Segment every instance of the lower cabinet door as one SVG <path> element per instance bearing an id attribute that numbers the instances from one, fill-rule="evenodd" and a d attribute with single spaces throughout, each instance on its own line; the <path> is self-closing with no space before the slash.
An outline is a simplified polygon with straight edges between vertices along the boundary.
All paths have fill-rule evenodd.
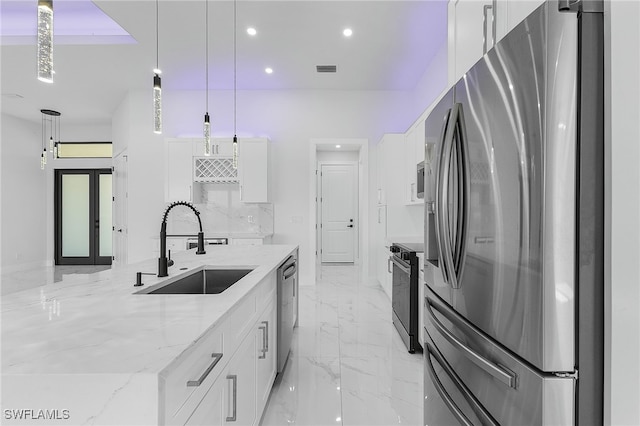
<path id="1" fill-rule="evenodd" d="M 267 403 L 276 373 L 277 350 L 276 339 L 276 318 L 275 301 L 269 305 L 256 325 L 257 329 L 256 337 L 257 381 L 256 391 L 257 403 L 257 412 L 258 421 Z"/>
<path id="2" fill-rule="evenodd" d="M 251 333 L 245 339 L 235 354 L 227 370 L 218 380 L 224 384 L 224 424 L 229 425 L 252 425 L 257 423 L 256 418 L 256 349 L 255 334 Z"/>
<path id="3" fill-rule="evenodd" d="M 225 384 L 223 380 L 218 380 L 205 395 L 203 399 L 185 424 L 185 425 L 190 426 L 219 425 L 223 425 L 223 413 L 224 409 L 223 404 Z"/>

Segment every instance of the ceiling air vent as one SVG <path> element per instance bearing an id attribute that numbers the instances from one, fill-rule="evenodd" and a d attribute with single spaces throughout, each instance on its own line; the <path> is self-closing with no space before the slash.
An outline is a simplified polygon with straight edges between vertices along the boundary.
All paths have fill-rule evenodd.
<path id="1" fill-rule="evenodd" d="M 316 68 L 318 73 L 335 73 L 337 70 L 337 66 L 335 65 L 317 65 Z"/>

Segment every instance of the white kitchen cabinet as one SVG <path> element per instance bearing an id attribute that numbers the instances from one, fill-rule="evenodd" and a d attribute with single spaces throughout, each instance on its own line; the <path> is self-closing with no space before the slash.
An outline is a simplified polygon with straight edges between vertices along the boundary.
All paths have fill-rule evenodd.
<path id="1" fill-rule="evenodd" d="M 448 46 L 449 86 L 453 85 L 457 81 L 489 50 L 510 31 L 539 6 L 544 3 L 544 0 L 450 0 L 448 6 Z"/>
<path id="2" fill-rule="evenodd" d="M 457 81 L 506 33 L 505 7 L 507 0 L 450 0 L 448 6 L 448 20 L 449 86 L 453 85 Z"/>
<path id="3" fill-rule="evenodd" d="M 277 362 L 277 351 L 276 322 L 277 318 L 276 303 L 276 294 L 274 291 L 270 303 L 256 324 L 257 329 L 255 334 L 256 344 L 256 413 L 262 413 L 267 403 L 276 374 Z"/>
<path id="4" fill-rule="evenodd" d="M 224 319 L 198 339 L 193 345 L 161 373 L 160 390 L 162 408 L 160 425 L 223 425 L 251 425 L 259 422 L 276 375 L 277 344 L 276 317 L 276 275 L 274 270 L 232 310 Z"/>
<path id="5" fill-rule="evenodd" d="M 240 201 L 250 203 L 262 203 L 269 202 L 269 144 L 267 138 L 252 138 L 250 139 L 239 139 L 238 145 L 238 172 L 240 183 Z"/>
<path id="6" fill-rule="evenodd" d="M 404 134 L 385 134 L 376 146 L 377 154 L 378 168 L 376 177 L 377 191 L 377 205 L 401 204 L 403 199 L 402 192 L 402 187 L 404 180 L 404 165 L 403 156 Z"/>
<path id="7" fill-rule="evenodd" d="M 386 192 L 389 179 L 388 172 L 388 155 L 389 143 L 385 143 L 385 139 L 383 138 L 376 147 L 376 204 L 379 206 L 386 204 Z"/>
<path id="8" fill-rule="evenodd" d="M 184 201 L 192 201 L 192 152 L 193 148 L 191 139 L 166 139 L 166 151 L 165 198 L 165 202 Z"/>
<path id="9" fill-rule="evenodd" d="M 182 201 L 194 201 L 193 188 L 194 180 L 205 181 L 220 181 L 220 178 L 197 178 L 194 174 L 194 162 L 201 159 L 226 162 L 230 166 L 230 159 L 233 155 L 233 146 L 231 138 L 212 138 L 212 145 L 218 144 L 219 149 L 210 156 L 204 157 L 204 138 L 182 138 L 178 139 L 166 139 L 166 163 L 165 202 Z M 269 202 L 269 147 L 267 138 L 251 138 L 247 139 L 240 139 L 238 143 L 238 164 L 237 177 L 228 177 L 229 182 L 239 182 L 240 201 L 248 203 L 258 203 Z"/>
<path id="10" fill-rule="evenodd" d="M 505 2 L 504 11 L 504 15 L 506 15 L 506 23 L 505 34 L 512 30 L 516 26 L 520 23 L 538 7 L 543 4 L 546 0 L 509 0 Z M 498 15 L 498 19 L 502 19 L 502 15 Z M 502 37 L 498 37 L 499 40 Z"/>
<path id="11" fill-rule="evenodd" d="M 225 425 L 252 425 L 257 423 L 256 418 L 256 342 L 253 334 L 250 334 L 242 343 L 233 359 L 229 363 L 228 369 L 221 377 L 226 383 L 224 395 L 224 405 L 223 416 Z"/>
<path id="12" fill-rule="evenodd" d="M 421 204 L 422 200 L 417 197 L 417 182 L 416 178 L 417 170 L 417 163 L 422 160 L 418 160 L 416 145 L 422 145 L 424 130 L 424 125 L 422 125 L 422 134 L 419 130 L 420 126 L 416 124 L 409 129 L 405 135 L 405 139 L 403 149 L 404 152 L 405 174 L 404 190 L 405 204 L 410 205 L 417 204 Z"/>
<path id="13" fill-rule="evenodd" d="M 222 425 L 224 420 L 223 416 L 224 410 L 223 401 L 224 403 L 224 392 L 226 383 L 220 380 L 219 380 L 208 390 L 205 396 L 189 418 L 185 424 L 185 426 L 219 425 Z"/>
<path id="14" fill-rule="evenodd" d="M 385 244 L 387 233 L 387 206 L 378 206 L 376 209 L 376 220 L 374 224 L 374 239 L 376 271 L 376 276 L 381 286 L 389 298 L 391 300 L 391 284 L 390 275 L 387 262 L 389 257 L 389 248 Z"/>
<path id="15" fill-rule="evenodd" d="M 232 138 L 212 138 L 211 140 L 212 148 L 210 157 L 214 157 L 219 156 L 229 157 L 233 155 L 232 146 Z M 200 157 L 205 156 L 204 143 L 204 138 L 193 138 L 193 144 L 192 148 L 194 157 Z"/>

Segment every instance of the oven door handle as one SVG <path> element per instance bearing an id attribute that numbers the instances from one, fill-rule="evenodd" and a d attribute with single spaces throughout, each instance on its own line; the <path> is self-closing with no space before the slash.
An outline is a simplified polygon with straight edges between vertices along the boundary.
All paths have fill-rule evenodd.
<path id="1" fill-rule="evenodd" d="M 394 264 L 396 266 L 403 272 L 409 275 L 411 274 L 411 270 L 397 260 L 393 256 L 389 258 Z"/>

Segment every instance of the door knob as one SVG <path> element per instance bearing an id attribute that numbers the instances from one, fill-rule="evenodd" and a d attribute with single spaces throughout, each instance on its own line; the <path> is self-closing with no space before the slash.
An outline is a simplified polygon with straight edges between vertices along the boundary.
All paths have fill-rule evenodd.
<path id="1" fill-rule="evenodd" d="M 348 224 L 350 225 L 346 225 L 348 226 L 346 227 L 353 228 L 353 224 Z"/>

